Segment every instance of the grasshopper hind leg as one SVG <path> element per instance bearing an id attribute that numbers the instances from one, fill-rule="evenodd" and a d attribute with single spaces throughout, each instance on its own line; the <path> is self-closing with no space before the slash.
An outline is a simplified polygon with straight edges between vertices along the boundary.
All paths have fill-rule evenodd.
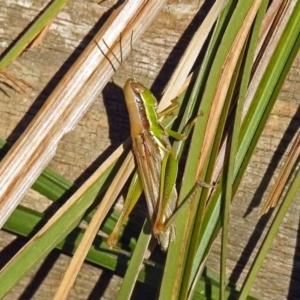
<path id="1" fill-rule="evenodd" d="M 142 192 L 143 191 L 142 184 L 140 180 L 140 178 L 137 172 L 136 172 L 133 177 L 125 200 L 123 209 L 115 227 L 112 232 L 109 236 L 107 240 L 107 243 L 110 248 L 115 248 L 115 246 L 118 240 L 119 233 L 130 212 L 131 212 Z"/>

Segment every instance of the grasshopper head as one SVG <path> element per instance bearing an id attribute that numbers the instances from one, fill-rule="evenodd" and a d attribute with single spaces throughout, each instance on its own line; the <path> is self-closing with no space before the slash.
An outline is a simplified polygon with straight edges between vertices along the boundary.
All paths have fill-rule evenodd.
<path id="1" fill-rule="evenodd" d="M 155 97 L 149 89 L 145 87 L 142 83 L 136 81 L 135 79 L 129 78 L 128 80 L 127 78 L 124 88 L 125 99 L 127 96 L 131 95 L 131 99 L 138 103 L 142 106 L 149 106 L 156 107 L 158 103 Z"/>

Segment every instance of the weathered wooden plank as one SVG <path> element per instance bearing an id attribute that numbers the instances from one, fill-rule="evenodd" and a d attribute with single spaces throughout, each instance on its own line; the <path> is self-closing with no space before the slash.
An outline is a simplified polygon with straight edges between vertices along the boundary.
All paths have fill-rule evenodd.
<path id="1" fill-rule="evenodd" d="M 7 69 L 10 73 L 26 80 L 34 86 L 35 90 L 26 89 L 26 95 L 20 93 L 0 82 L 1 95 L 0 108 L 0 136 L 14 143 L 22 133 L 44 101 L 78 54 L 87 45 L 87 41 L 96 31 L 95 24 L 104 18 L 103 14 L 110 9 L 111 1 L 107 1 L 101 5 L 91 1 L 71 1 L 58 16 L 42 43 L 36 48 L 26 52 Z M 256 252 L 254 248 L 262 238 L 265 226 L 269 224 L 269 220 L 258 221 L 261 202 L 269 190 L 268 183 L 273 184 L 288 144 L 293 133 L 299 126 L 299 78 L 300 58 L 299 54 L 290 72 L 250 164 L 232 207 L 229 240 L 228 275 L 234 281 L 241 283 Z M 126 117 L 126 109 L 122 99 L 122 91 L 115 85 L 109 82 L 74 130 L 65 135 L 59 144 L 50 166 L 72 180 L 83 181 L 96 166 L 91 164 L 97 159 L 98 164 L 129 135 L 129 128 Z M 134 62 L 133 67 L 138 78 L 150 87 L 153 83 L 154 93 L 159 96 L 165 85 L 185 46 L 191 37 L 194 28 L 198 26 L 201 18 L 195 16 L 198 5 L 197 1 L 185 1 L 181 3 L 175 1 L 162 11 L 133 49 Z M 300 243 L 298 234 L 299 228 L 300 197 L 299 193 L 289 211 L 252 290 L 252 294 L 262 299 L 296 299 L 300 293 L 299 278 L 299 255 L 297 251 Z M 6 298 L 15 299 L 24 292 L 31 299 L 51 299 L 59 282 L 68 260 L 67 256 L 52 254 L 44 264 L 37 269 L 41 273 L 33 273 L 24 279 Z M 24 1 L 22 6 L 18 1 L 2 1 L 0 5 L 0 13 L 2 28 L 0 32 L 0 51 L 4 51 L 48 1 Z M 107 299 L 114 299 L 114 293 L 119 283 L 115 277 L 94 267 L 86 265 L 75 284 L 70 299 L 87 299 L 94 288 Z M 30 192 L 22 202 L 42 209 L 49 203 L 36 193 Z M 37 292 L 29 294 L 31 279 L 36 282 L 42 272 L 47 277 L 40 286 L 37 282 Z M 213 249 L 209 265 L 217 269 L 219 250 L 217 242 Z M 11 235 L 1 231 L 1 249 L 13 244 Z M 124 76 L 119 72 L 115 77 L 115 82 L 123 86 Z M 56 261 L 52 269 L 49 264 Z M 109 281 L 109 291 L 105 291 Z"/>

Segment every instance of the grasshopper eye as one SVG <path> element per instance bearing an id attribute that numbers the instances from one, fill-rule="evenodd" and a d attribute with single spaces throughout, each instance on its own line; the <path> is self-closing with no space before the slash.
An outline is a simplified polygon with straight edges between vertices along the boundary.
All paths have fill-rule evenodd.
<path id="1" fill-rule="evenodd" d="M 136 82 L 134 82 L 130 84 L 132 89 L 135 93 L 143 93 L 145 91 L 145 87 L 141 84 Z"/>

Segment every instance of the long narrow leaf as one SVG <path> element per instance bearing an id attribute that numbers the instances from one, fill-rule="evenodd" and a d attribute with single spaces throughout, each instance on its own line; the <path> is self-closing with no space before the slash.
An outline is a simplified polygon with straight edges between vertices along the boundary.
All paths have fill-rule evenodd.
<path id="1" fill-rule="evenodd" d="M 0 61 L 0 69 L 4 69 L 24 51 L 27 47 L 34 39 L 45 27 L 48 24 L 49 20 L 52 20 L 64 6 L 69 0 L 54 0 L 40 15 L 35 21 L 22 36 L 6 54 Z"/>

